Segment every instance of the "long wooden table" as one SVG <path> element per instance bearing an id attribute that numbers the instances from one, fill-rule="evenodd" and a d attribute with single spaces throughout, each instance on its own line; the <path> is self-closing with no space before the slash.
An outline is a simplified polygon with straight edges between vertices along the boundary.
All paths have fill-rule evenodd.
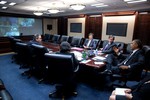
<path id="1" fill-rule="evenodd" d="M 42 45 L 48 48 L 49 49 L 50 49 L 54 52 L 56 52 L 60 50 L 60 48 L 59 44 L 47 42 L 42 42 Z M 92 60 L 86 63 L 79 63 L 85 65 L 89 67 L 93 67 L 94 68 L 99 69 L 103 67 L 104 67 L 105 64 L 96 64 L 94 63 L 95 61 L 91 58 L 93 57 L 89 58 L 88 59 Z M 82 52 L 83 50 L 83 48 L 80 48 L 76 47 L 76 50 L 73 46 L 71 50 L 71 51 L 75 51 Z"/>

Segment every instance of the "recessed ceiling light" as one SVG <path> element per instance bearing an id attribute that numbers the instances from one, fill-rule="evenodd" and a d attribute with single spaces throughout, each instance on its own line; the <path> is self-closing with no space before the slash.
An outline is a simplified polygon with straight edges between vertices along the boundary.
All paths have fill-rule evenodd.
<path id="1" fill-rule="evenodd" d="M 104 5 L 104 3 L 101 3 L 97 4 L 93 4 L 90 6 L 97 6 Z"/>
<path id="2" fill-rule="evenodd" d="M 15 2 L 11 2 L 11 3 L 8 4 L 12 6 L 16 4 Z"/>
<path id="3" fill-rule="evenodd" d="M 2 6 L 2 9 L 6 9 L 8 8 L 4 6 L 3 8 Z"/>
<path id="4" fill-rule="evenodd" d="M 59 10 L 57 9 L 48 9 L 48 12 L 52 14 L 55 14 L 59 12 Z"/>
<path id="5" fill-rule="evenodd" d="M 125 2 L 130 3 L 136 3 L 148 1 L 146 0 L 124 0 Z"/>
<path id="6" fill-rule="evenodd" d="M 34 11 L 33 14 L 37 15 L 35 16 L 39 16 L 43 15 L 43 13 L 39 11 Z"/>
<path id="7" fill-rule="evenodd" d="M 6 4 L 8 2 L 6 1 L 0 1 L 0 4 Z"/>
<path id="8" fill-rule="evenodd" d="M 85 8 L 85 5 L 81 4 L 73 4 L 69 6 L 74 10 L 81 10 Z"/>
<path id="9" fill-rule="evenodd" d="M 109 5 L 98 5 L 100 6 L 95 6 L 98 7 L 107 7 Z"/>

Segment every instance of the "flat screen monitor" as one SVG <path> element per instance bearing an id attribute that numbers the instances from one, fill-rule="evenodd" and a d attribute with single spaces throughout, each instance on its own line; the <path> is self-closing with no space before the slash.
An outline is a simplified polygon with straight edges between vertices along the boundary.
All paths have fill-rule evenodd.
<path id="1" fill-rule="evenodd" d="M 124 36 L 125 37 L 127 33 L 127 27 L 128 23 L 107 23 L 107 26 L 106 35 L 111 35 L 120 36 Z"/>
<path id="2" fill-rule="evenodd" d="M 82 31 L 82 23 L 71 23 L 70 26 L 70 32 L 79 33 L 83 32 Z"/>

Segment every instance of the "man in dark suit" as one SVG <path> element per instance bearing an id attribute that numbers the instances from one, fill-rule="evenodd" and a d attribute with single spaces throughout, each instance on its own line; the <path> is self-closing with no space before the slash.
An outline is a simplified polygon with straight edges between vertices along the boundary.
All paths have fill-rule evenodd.
<path id="1" fill-rule="evenodd" d="M 89 37 L 88 41 L 85 41 L 85 43 L 83 45 L 84 48 L 87 49 L 95 49 L 96 47 L 94 39 L 93 41 L 93 36 L 94 34 L 93 33 L 89 33 Z"/>
<path id="2" fill-rule="evenodd" d="M 137 39 L 133 40 L 131 44 L 131 48 L 133 51 L 128 57 L 127 56 L 125 60 L 124 58 L 126 57 L 124 56 L 120 53 L 118 48 L 117 47 L 113 47 L 113 49 L 115 53 L 116 54 L 109 54 L 106 59 L 106 70 L 103 72 L 101 73 L 112 73 L 110 72 L 114 73 L 119 74 L 123 73 L 127 75 L 127 78 L 131 79 L 135 78 L 133 79 L 140 77 L 139 75 L 142 75 L 139 73 L 141 73 L 143 68 L 144 62 L 144 58 L 143 53 L 141 49 L 142 48 L 142 44 L 140 40 Z"/>
<path id="3" fill-rule="evenodd" d="M 150 75 L 149 75 L 142 80 L 136 85 L 132 87 L 125 90 L 125 96 L 116 95 L 115 93 L 117 92 L 114 90 L 109 98 L 109 100 L 150 100 L 150 95 L 149 97 L 150 89 Z"/>
<path id="4" fill-rule="evenodd" d="M 36 34 L 33 36 L 33 40 L 29 41 L 28 45 L 37 44 L 37 45 L 41 45 L 42 37 L 40 34 Z"/>
<path id="5" fill-rule="evenodd" d="M 117 44 L 114 43 L 115 37 L 112 35 L 111 34 L 108 38 L 108 42 L 105 42 L 102 49 L 102 53 L 109 54 L 109 53 L 113 53 L 113 47 Z"/>

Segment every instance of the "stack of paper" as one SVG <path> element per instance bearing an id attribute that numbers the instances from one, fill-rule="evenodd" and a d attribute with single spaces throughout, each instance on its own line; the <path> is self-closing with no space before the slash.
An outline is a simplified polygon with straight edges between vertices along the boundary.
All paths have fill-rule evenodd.
<path id="1" fill-rule="evenodd" d="M 94 62 L 94 64 L 99 64 L 97 65 L 101 64 L 104 64 L 104 62 Z"/>
<path id="2" fill-rule="evenodd" d="M 115 92 L 116 90 L 115 94 L 118 95 L 125 95 L 125 90 L 127 90 L 127 88 L 115 88 Z"/>
<path id="3" fill-rule="evenodd" d="M 95 60 L 105 60 L 106 58 L 101 56 L 97 56 L 91 59 Z"/>

